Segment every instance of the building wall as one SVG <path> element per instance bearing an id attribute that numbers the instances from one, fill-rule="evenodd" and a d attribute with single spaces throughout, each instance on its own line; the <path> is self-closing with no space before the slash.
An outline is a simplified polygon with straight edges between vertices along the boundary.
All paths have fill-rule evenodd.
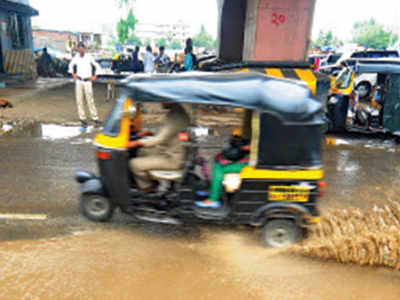
<path id="1" fill-rule="evenodd" d="M 157 40 L 161 38 L 165 38 L 166 40 L 170 39 L 179 41 L 184 47 L 185 41 L 190 35 L 189 29 L 189 25 L 182 22 L 178 22 L 173 24 L 166 24 L 144 23 L 138 23 L 134 33 L 144 42 L 149 39 L 153 45 L 154 45 Z"/>
<path id="2" fill-rule="evenodd" d="M 78 34 L 72 33 L 74 32 L 64 31 L 41 30 L 37 30 L 33 29 L 33 37 L 34 43 L 33 41 L 34 48 L 42 48 L 47 47 L 59 50 L 64 52 L 68 49 L 66 47 L 68 39 L 71 39 L 71 41 L 78 42 Z"/>

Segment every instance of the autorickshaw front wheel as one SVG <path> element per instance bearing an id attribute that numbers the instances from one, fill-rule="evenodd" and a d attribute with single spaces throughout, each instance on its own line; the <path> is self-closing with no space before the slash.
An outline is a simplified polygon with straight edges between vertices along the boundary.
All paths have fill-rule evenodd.
<path id="1" fill-rule="evenodd" d="M 115 208 L 109 199 L 101 195 L 95 194 L 89 195 L 82 195 L 80 201 L 80 209 L 82 214 L 90 220 L 98 222 L 104 222 L 108 221 L 112 218 Z"/>
<path id="2" fill-rule="evenodd" d="M 285 219 L 272 219 L 267 222 L 263 227 L 261 231 L 261 235 L 260 239 L 262 244 L 266 247 L 279 248 L 285 247 L 300 241 L 302 234 L 302 230 L 294 221 Z"/>

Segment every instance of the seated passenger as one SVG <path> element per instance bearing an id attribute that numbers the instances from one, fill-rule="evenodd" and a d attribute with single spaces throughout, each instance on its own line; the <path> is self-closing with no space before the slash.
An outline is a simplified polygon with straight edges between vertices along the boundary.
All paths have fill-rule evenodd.
<path id="1" fill-rule="evenodd" d="M 242 138 L 238 133 L 235 132 L 227 147 L 220 153 L 216 157 L 215 162 L 213 167 L 210 190 L 210 194 L 207 200 L 194 202 L 196 206 L 204 208 L 219 208 L 221 205 L 220 199 L 223 189 L 223 181 L 226 173 L 240 173 L 243 168 L 248 165 L 249 160 L 248 155 L 250 151 L 250 141 Z"/>
<path id="2" fill-rule="evenodd" d="M 141 146 L 147 148 L 156 147 L 151 155 L 131 159 L 130 166 L 137 184 L 140 189 L 145 192 L 150 192 L 154 190 L 156 186 L 152 181 L 149 174 L 149 171 L 154 170 L 178 170 L 182 168 L 184 161 L 184 150 L 182 142 L 178 138 L 178 134 L 186 129 L 190 125 L 189 117 L 185 110 L 180 104 L 172 103 L 163 103 L 162 107 L 169 110 L 166 116 L 166 123 L 155 136 L 143 138 L 137 141 L 133 141 L 128 144 L 130 148 Z"/>

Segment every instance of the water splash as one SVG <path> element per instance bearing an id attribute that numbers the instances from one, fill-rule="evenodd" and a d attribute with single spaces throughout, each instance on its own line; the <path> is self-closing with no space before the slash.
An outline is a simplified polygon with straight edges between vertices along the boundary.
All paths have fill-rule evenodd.
<path id="1" fill-rule="evenodd" d="M 311 229 L 310 238 L 299 245 L 293 246 L 289 251 L 323 259 L 332 259 L 344 263 L 354 263 L 362 265 L 380 266 L 384 266 L 400 270 L 400 203 L 391 200 L 388 204 L 382 206 L 374 205 L 369 211 L 363 211 L 357 208 L 338 209 L 329 212 L 325 215 L 320 223 Z"/>

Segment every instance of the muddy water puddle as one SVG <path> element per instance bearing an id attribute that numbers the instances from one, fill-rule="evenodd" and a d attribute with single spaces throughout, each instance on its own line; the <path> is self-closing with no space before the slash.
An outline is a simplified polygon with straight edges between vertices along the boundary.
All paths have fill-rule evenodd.
<path id="1" fill-rule="evenodd" d="M 340 135 L 326 135 L 325 140 L 326 144 L 332 146 L 341 146 L 347 148 L 360 149 L 364 148 L 374 150 L 381 150 L 389 152 L 396 152 L 400 151 L 400 145 L 396 142 L 394 137 L 388 137 L 384 138 L 382 137 L 374 136 L 368 135 L 370 136 L 360 135 L 358 136 L 354 134 L 344 134 Z"/>
<path id="2" fill-rule="evenodd" d="M 321 204 L 323 208 L 337 205 L 350 205 L 363 208 L 369 207 L 373 203 L 384 203 L 387 199 L 400 201 L 400 198 L 395 188 L 400 182 L 400 163 L 399 156 L 400 146 L 393 140 L 389 140 L 374 138 L 339 136 L 329 136 L 328 139 L 334 139 L 336 144 L 329 142 L 324 146 L 323 155 L 325 174 L 325 179 L 327 183 L 326 196 L 322 199 Z"/>
<path id="3" fill-rule="evenodd" d="M 172 235 L 162 230 L 153 232 L 134 227 L 117 230 L 98 230 L 67 237 L 35 241 L 23 241 L 0 243 L 0 298 L 7 299 L 262 299 L 380 299 L 398 299 L 400 295 L 400 278 L 399 273 L 385 269 L 365 268 L 350 265 L 342 265 L 290 255 L 283 251 L 263 249 L 257 245 L 256 239 L 246 230 L 240 231 L 222 230 L 211 227 Z"/>
<path id="4" fill-rule="evenodd" d="M 84 144 L 84 139 L 90 140 L 88 135 L 69 136 L 69 132 L 57 138 L 49 138 L 45 141 L 41 138 L 7 139 L 7 143 L 0 144 L 0 153 L 4 158 L 0 178 L 5 191 L 0 196 L 3 207 L 13 212 L 50 213 L 48 222 L 42 226 L 27 223 L 2 223 L 0 230 L 14 236 L 16 231 L 25 240 L 0 243 L 0 299 L 329 299 L 400 299 L 400 273 L 389 269 L 372 267 L 364 267 L 309 258 L 287 252 L 261 248 L 257 239 L 258 235 L 247 229 L 219 227 L 203 227 L 191 229 L 145 224 L 134 224 L 113 219 L 113 223 L 108 225 L 90 223 L 78 216 L 78 192 L 73 182 L 73 172 L 79 168 L 95 169 L 91 146 Z M 400 165 L 397 151 L 386 151 L 399 146 L 377 139 L 356 139 L 345 137 L 342 144 L 324 146 L 325 175 L 327 184 L 326 194 L 321 200 L 321 210 L 337 206 L 370 207 L 371 202 L 385 201 L 389 198 L 396 200 L 399 183 Z M 215 137 L 221 142 L 226 135 L 224 130 Z M 34 240 L 38 237 L 49 237 L 68 233 L 72 235 Z M 385 144 L 386 150 L 367 146 Z M 200 129 L 200 135 L 206 134 L 206 130 Z M 71 145 L 82 140 L 83 145 Z M 15 232 L 9 229 L 15 224 Z"/>
<path id="5" fill-rule="evenodd" d="M 5 136 L 20 137 L 30 137 L 44 139 L 42 140 L 54 141 L 66 139 L 73 139 L 75 144 L 78 143 L 89 143 L 93 140 L 87 136 L 94 134 L 97 130 L 92 126 L 88 126 L 87 130 L 83 134 L 80 128 L 81 127 L 74 124 L 68 125 L 63 125 L 47 123 L 31 122 L 26 123 L 8 124 L 3 124 L 1 130 Z"/>

